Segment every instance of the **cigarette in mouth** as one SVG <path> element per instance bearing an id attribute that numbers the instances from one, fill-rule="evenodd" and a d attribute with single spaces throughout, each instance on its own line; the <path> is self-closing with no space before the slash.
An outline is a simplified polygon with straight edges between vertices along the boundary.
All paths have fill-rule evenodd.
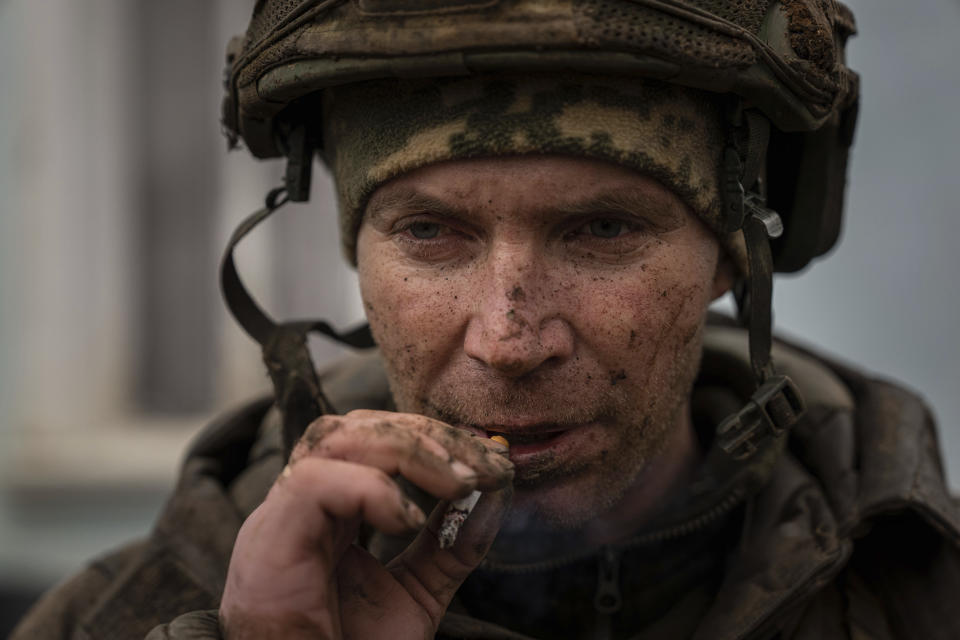
<path id="1" fill-rule="evenodd" d="M 454 501 L 450 504 L 443 518 L 438 535 L 440 549 L 448 549 L 453 546 L 462 527 L 479 500 L 481 492 L 475 490 L 465 497 Z M 509 447 L 508 441 L 503 436 L 495 435 L 490 439 Z"/>

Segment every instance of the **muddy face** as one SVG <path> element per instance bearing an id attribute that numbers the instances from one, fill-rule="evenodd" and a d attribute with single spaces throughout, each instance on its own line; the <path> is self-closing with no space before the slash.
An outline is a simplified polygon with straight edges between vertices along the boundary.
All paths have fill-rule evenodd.
<path id="1" fill-rule="evenodd" d="M 382 351 L 398 410 L 425 414 L 465 428 L 507 435 L 517 470 L 513 524 L 576 528 L 605 514 L 623 514 L 652 508 L 697 459 L 687 400 L 698 365 L 707 304 L 726 289 L 725 269 L 718 269 L 718 242 L 678 198 L 654 181 L 622 167 L 582 158 L 538 156 L 454 161 L 422 168 L 383 185 L 370 200 L 358 236 L 358 269 L 367 316 Z"/>

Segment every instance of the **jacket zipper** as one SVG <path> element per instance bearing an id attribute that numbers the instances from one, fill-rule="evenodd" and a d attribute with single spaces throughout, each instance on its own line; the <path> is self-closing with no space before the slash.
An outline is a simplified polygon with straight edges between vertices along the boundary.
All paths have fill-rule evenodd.
<path id="1" fill-rule="evenodd" d="M 619 612 L 622 606 L 622 599 L 619 576 L 620 572 L 620 561 L 622 553 L 618 548 L 605 545 L 598 554 L 597 587 L 594 599 L 594 607 L 597 613 L 594 639 L 599 640 L 608 640 L 612 637 L 611 630 L 612 617 Z"/>

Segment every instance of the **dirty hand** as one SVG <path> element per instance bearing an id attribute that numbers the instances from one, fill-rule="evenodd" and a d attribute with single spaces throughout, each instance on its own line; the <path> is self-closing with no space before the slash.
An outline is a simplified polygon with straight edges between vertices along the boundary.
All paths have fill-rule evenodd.
<path id="1" fill-rule="evenodd" d="M 222 631 L 228 640 L 284 638 L 386 638 L 397 639 L 433 637 L 443 613 L 462 582 L 481 561 L 497 532 L 509 501 L 513 469 L 501 445 L 421 415 L 356 410 L 343 416 L 324 416 L 312 423 L 296 446 L 288 464 L 263 501 L 240 528 L 231 560 L 220 610 Z M 441 550 L 435 537 L 445 506 L 440 503 L 410 547 L 385 566 L 354 542 L 363 521 L 388 534 L 400 534 L 424 526 L 425 514 L 405 496 L 390 476 L 398 474 L 440 499 L 451 500 L 465 496 L 475 489 L 485 492 L 451 550 Z"/>

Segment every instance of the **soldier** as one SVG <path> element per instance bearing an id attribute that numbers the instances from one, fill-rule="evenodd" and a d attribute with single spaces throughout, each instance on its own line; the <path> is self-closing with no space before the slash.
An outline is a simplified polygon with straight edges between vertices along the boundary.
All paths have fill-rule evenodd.
<path id="1" fill-rule="evenodd" d="M 844 65 L 843 43 L 855 31 L 851 12 L 834 0 L 307 0 L 261 0 L 245 38 L 232 46 L 224 114 L 227 131 L 259 157 L 287 157 L 286 181 L 232 238 L 222 270 L 223 293 L 240 323 L 260 344 L 277 393 L 211 425 L 191 448 L 180 484 L 150 538 L 109 556 L 43 599 L 13 638 L 610 638 L 956 638 L 960 628 L 950 604 L 960 580 L 957 507 L 945 487 L 931 419 L 920 401 L 906 391 L 770 338 L 772 271 L 797 271 L 834 246 L 840 223 L 847 155 L 856 119 L 858 77 Z M 344 253 L 357 266 L 369 329 L 340 335 L 321 322 L 275 323 L 249 298 L 232 263 L 233 245 L 285 202 L 306 200 L 314 153 L 319 153 L 336 178 Z M 361 346 L 372 336 L 378 349 L 316 375 L 304 344 L 312 330 Z M 442 548 L 437 534 L 450 502 L 476 492 L 480 498 L 451 548 Z M 742 324 L 708 315 L 709 303 L 733 288 Z"/>

